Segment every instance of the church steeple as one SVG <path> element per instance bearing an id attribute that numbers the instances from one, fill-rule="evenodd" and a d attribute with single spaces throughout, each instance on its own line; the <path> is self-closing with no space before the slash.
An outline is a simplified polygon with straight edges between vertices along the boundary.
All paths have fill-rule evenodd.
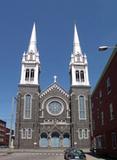
<path id="1" fill-rule="evenodd" d="M 70 64 L 69 66 L 70 70 L 71 82 L 71 86 L 89 86 L 88 70 L 88 64 L 86 55 L 82 53 L 82 52 L 81 48 L 78 34 L 76 26 L 76 23 L 74 26 L 74 35 L 73 46 L 73 50 L 71 56 Z"/>
<path id="2" fill-rule="evenodd" d="M 39 75 L 38 75 L 40 72 L 40 66 L 39 53 L 37 49 L 37 44 L 36 31 L 36 27 L 34 22 L 33 27 L 30 40 L 27 52 L 26 53 L 24 52 L 22 60 L 22 64 L 21 77 L 20 84 L 33 84 L 38 85 L 38 81 Z"/>
<path id="3" fill-rule="evenodd" d="M 86 55 L 84 54 L 83 53 L 81 49 L 79 38 L 76 26 L 75 24 L 74 29 L 73 48 L 71 55 L 71 58 L 69 66 L 71 84 L 70 89 L 70 105 L 71 111 L 70 109 L 71 115 L 71 121 L 73 125 L 71 128 L 71 142 L 72 146 L 74 146 L 74 142 L 78 142 L 76 144 L 77 147 L 88 145 L 90 144 L 89 141 L 89 135 L 86 139 L 83 133 L 85 130 L 88 134 L 90 130 L 89 126 L 90 114 L 91 113 L 90 110 L 90 87 L 88 71 L 88 64 Z M 76 132 L 77 129 L 77 134 Z"/>
<path id="4" fill-rule="evenodd" d="M 74 55 L 81 54 L 82 54 L 81 47 L 80 48 L 80 43 L 77 31 L 76 24 L 74 26 L 74 35 L 73 48 L 73 53 Z"/>
<path id="5" fill-rule="evenodd" d="M 35 22 L 33 25 L 32 33 L 30 39 L 29 47 L 28 48 L 28 52 L 32 52 L 37 53 L 37 44 L 36 31 Z"/>

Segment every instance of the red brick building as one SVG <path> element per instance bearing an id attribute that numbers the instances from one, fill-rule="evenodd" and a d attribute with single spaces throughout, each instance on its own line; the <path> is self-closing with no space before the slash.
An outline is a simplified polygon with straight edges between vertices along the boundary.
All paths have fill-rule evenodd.
<path id="1" fill-rule="evenodd" d="M 6 122 L 2 120 L 0 120 L 0 146 L 2 146 L 6 145 Z"/>
<path id="2" fill-rule="evenodd" d="M 95 149 L 96 147 L 96 152 L 99 154 L 103 154 L 117 157 L 117 49 L 115 48 L 107 63 L 101 76 L 92 94 L 92 129 L 93 133 L 92 138 L 92 144 Z"/>
<path id="3" fill-rule="evenodd" d="M 0 120 L 0 147 L 8 147 L 9 145 L 9 137 L 10 129 L 6 127 L 6 122 L 2 120 Z M 13 130 L 12 132 L 12 136 L 14 134 Z"/>
<path id="4" fill-rule="evenodd" d="M 8 146 L 9 146 L 9 139 L 10 129 L 8 128 L 6 128 L 6 132 L 5 141 L 5 145 Z M 13 135 L 13 134 L 12 133 L 12 135 Z"/>

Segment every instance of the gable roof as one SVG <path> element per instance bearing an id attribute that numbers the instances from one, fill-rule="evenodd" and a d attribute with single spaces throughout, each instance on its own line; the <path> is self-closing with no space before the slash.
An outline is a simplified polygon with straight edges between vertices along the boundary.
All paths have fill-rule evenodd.
<path id="1" fill-rule="evenodd" d="M 57 90 L 68 98 L 69 96 L 69 94 L 61 87 L 55 82 L 54 83 L 50 85 L 47 89 L 41 92 L 40 97 L 41 98 L 47 94 L 51 91 L 56 89 Z"/>

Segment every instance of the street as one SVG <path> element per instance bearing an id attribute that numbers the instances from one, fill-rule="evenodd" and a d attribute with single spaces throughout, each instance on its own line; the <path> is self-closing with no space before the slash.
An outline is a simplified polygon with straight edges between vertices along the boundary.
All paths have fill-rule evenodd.
<path id="1" fill-rule="evenodd" d="M 47 152 L 41 151 L 43 152 L 34 152 L 36 153 L 32 152 L 0 152 L 0 160 L 64 160 L 64 153 L 62 152 L 57 152 L 53 151 L 55 152 L 51 151 L 49 152 L 45 151 Z M 96 158 L 90 155 L 86 154 L 87 160 L 105 160 L 101 158 Z"/>
<path id="2" fill-rule="evenodd" d="M 55 154 L 50 153 L 52 154 L 47 153 L 49 154 L 45 153 L 15 153 L 7 155 L 3 156 L 0 156 L 0 160 L 63 160 L 63 155 L 58 154 L 58 155 L 54 153 Z"/>

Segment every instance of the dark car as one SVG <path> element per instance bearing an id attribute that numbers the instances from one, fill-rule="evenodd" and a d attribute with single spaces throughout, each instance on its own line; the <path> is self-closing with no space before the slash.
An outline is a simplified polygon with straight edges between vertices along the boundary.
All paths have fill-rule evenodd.
<path id="1" fill-rule="evenodd" d="M 75 159 L 76 160 L 86 160 L 86 157 L 83 151 L 77 148 L 68 148 L 67 150 L 66 148 L 64 155 L 64 159 L 69 160 Z"/>
<path id="2" fill-rule="evenodd" d="M 66 150 L 64 152 L 64 159 L 67 160 L 68 159 L 68 155 L 69 153 L 72 149 L 71 146 L 70 148 L 66 148 Z"/>

